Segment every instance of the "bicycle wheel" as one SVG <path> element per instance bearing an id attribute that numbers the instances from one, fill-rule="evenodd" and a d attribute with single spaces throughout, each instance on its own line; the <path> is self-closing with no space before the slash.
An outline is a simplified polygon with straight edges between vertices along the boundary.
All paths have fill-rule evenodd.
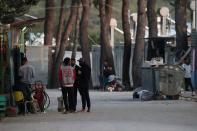
<path id="1" fill-rule="evenodd" d="M 43 94 L 44 92 L 44 110 L 48 109 L 50 105 L 50 98 L 48 94 L 44 91 Z"/>
<path id="2" fill-rule="evenodd" d="M 43 107 L 45 111 L 49 106 L 50 104 L 50 99 L 48 95 L 45 91 L 42 91 L 44 97 L 43 98 L 43 105 L 45 107 Z M 36 90 L 32 90 L 31 95 L 34 96 L 36 92 Z"/>

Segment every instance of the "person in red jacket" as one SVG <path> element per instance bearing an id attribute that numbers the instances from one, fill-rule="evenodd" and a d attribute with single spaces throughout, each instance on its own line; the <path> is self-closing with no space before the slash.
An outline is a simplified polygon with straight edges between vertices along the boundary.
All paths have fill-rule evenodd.
<path id="1" fill-rule="evenodd" d="M 61 87 L 62 93 L 65 109 L 64 113 L 67 114 L 69 112 L 74 112 L 74 99 L 73 101 L 74 90 L 73 86 L 75 79 L 76 75 L 74 74 L 76 74 L 74 69 L 70 64 L 70 58 L 66 57 L 61 65 L 59 69 L 59 79 Z"/>

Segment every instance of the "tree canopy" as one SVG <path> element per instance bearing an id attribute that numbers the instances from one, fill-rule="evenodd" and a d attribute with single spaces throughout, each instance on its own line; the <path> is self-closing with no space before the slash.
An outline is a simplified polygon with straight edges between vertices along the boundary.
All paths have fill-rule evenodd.
<path id="1" fill-rule="evenodd" d="M 15 17 L 20 16 L 24 14 L 29 11 L 30 6 L 35 5 L 40 1 L 38 0 L 0 0 L 0 22 L 3 24 L 8 24 L 14 22 L 15 18 Z"/>

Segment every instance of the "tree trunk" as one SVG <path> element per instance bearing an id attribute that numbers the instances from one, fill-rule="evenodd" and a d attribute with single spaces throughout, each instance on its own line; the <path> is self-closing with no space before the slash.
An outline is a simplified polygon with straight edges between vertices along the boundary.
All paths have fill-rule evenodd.
<path id="1" fill-rule="evenodd" d="M 175 24 L 176 32 L 176 39 L 177 49 L 176 56 L 179 60 L 180 58 L 187 49 L 188 48 L 187 35 L 187 31 L 186 18 L 187 20 L 186 12 L 187 4 L 187 0 L 176 0 L 175 3 L 175 18 L 176 26 Z"/>
<path id="2" fill-rule="evenodd" d="M 52 41 L 55 29 L 55 8 L 54 10 L 55 5 L 55 1 L 53 0 L 46 0 L 46 6 L 45 17 L 44 32 L 45 36 L 44 37 L 44 45 L 50 45 L 50 46 L 52 45 Z M 49 81 L 51 78 L 50 79 L 50 74 L 52 70 L 52 66 L 51 66 L 53 62 L 51 49 L 49 46 L 48 51 L 48 77 L 49 75 L 47 87 L 50 88 L 52 88 L 49 85 Z"/>
<path id="3" fill-rule="evenodd" d="M 130 70 L 130 66 L 131 50 L 131 34 L 130 30 L 131 26 L 130 28 L 129 18 L 130 16 L 128 15 L 129 7 L 129 0 L 123 0 L 122 9 L 122 23 L 124 34 L 124 50 L 123 63 L 122 80 L 124 85 L 129 88 L 130 86 L 130 75 L 129 77 Z"/>
<path id="4" fill-rule="evenodd" d="M 55 60 L 55 64 L 56 62 L 55 66 L 54 71 L 55 69 L 54 73 L 55 71 L 54 75 L 58 75 L 58 69 L 62 60 L 63 60 L 64 52 L 65 54 L 65 49 L 68 44 L 68 42 L 67 44 L 68 38 L 72 30 L 74 24 L 76 20 L 77 12 L 78 4 L 78 0 L 72 0 L 71 7 L 70 7 L 71 9 L 69 18 L 64 30 L 63 34 L 62 35 L 61 43 L 60 44 L 60 48 L 56 59 Z"/>
<path id="5" fill-rule="evenodd" d="M 60 14 L 59 18 L 58 31 L 56 37 L 56 43 L 55 54 L 55 58 L 56 58 L 59 51 L 61 39 L 62 38 L 62 34 L 64 27 L 65 13 L 66 15 L 64 7 L 65 5 L 65 0 L 62 0 L 61 3 Z"/>
<path id="6" fill-rule="evenodd" d="M 133 61 L 132 66 L 133 70 L 132 68 L 133 83 L 134 88 L 140 87 L 142 83 L 141 84 L 142 79 L 141 72 L 141 66 L 143 61 L 144 53 L 144 45 L 145 29 L 145 22 L 143 21 L 146 21 L 146 12 L 147 0 L 138 0 L 138 17 L 137 19 L 138 23 L 137 27 L 136 42 L 134 50 Z"/>
<path id="7" fill-rule="evenodd" d="M 100 72 L 102 76 L 103 72 L 103 66 L 104 60 L 107 60 L 109 64 L 112 68 L 112 71 L 115 75 L 114 63 L 112 51 L 112 49 L 109 42 L 109 16 L 112 14 L 108 13 L 106 17 L 106 10 L 104 9 L 109 8 L 113 7 L 112 6 L 107 4 L 107 7 L 103 6 L 105 5 L 105 0 L 99 0 L 99 5 L 100 21 L 101 25 L 100 40 L 101 49 L 100 66 Z"/>
<path id="8" fill-rule="evenodd" d="M 113 4 L 112 0 L 106 0 L 105 3 L 105 15 L 106 19 L 105 28 L 105 37 L 107 37 L 107 40 L 105 44 L 104 42 L 105 46 L 103 47 L 107 49 L 103 49 L 105 50 L 105 54 L 107 54 L 107 62 L 108 60 L 109 64 L 112 68 L 112 71 L 114 75 L 115 73 L 115 69 L 113 55 L 112 51 L 112 47 L 110 45 L 110 24 L 112 13 L 112 4 Z"/>
<path id="9" fill-rule="evenodd" d="M 77 13 L 77 19 L 75 23 L 74 37 L 73 43 L 74 43 L 72 50 L 72 53 L 71 58 L 76 58 L 77 47 L 79 42 L 79 11 L 80 11 L 78 6 Z"/>
<path id="10" fill-rule="evenodd" d="M 52 39 L 54 34 L 55 24 L 55 18 L 54 20 L 55 16 L 55 7 L 54 9 L 55 5 L 55 0 L 46 0 L 46 6 L 45 17 L 44 32 L 45 35 L 44 40 L 44 45 L 52 45 Z"/>
<path id="11" fill-rule="evenodd" d="M 82 14 L 82 15 L 80 23 L 80 36 L 79 36 L 81 48 L 82 48 L 82 55 L 85 61 L 85 63 L 91 67 L 90 58 L 89 44 L 88 37 L 88 25 L 90 13 L 90 4 L 91 4 L 90 0 L 81 0 L 82 2 L 83 9 Z M 90 83 L 90 85 L 91 90 L 93 86 L 92 82 L 92 80 L 91 78 L 89 85 Z"/>
<path id="12" fill-rule="evenodd" d="M 110 22 L 112 14 L 112 0 L 106 0 L 105 3 L 105 9 L 106 19 L 107 25 L 109 28 L 110 30 Z"/>
<path id="13" fill-rule="evenodd" d="M 149 37 L 157 37 L 158 33 L 157 24 L 157 20 L 156 5 L 156 1 L 158 0 L 148 0 L 147 3 L 147 13 L 148 19 L 149 33 Z"/>
<path id="14" fill-rule="evenodd" d="M 90 54 L 89 49 L 88 32 L 87 28 L 88 30 L 88 23 L 90 11 L 90 1 L 88 0 L 81 0 L 82 2 L 83 9 L 82 14 L 81 20 L 80 23 L 80 44 L 82 48 L 82 55 L 87 65 L 88 64 L 90 67 L 90 56 L 89 52 Z"/>
<path id="15" fill-rule="evenodd" d="M 51 64 L 51 70 L 49 72 L 48 84 L 47 84 L 50 89 L 58 87 L 58 76 L 56 75 L 52 75 L 55 74 L 55 69 L 54 69 L 56 65 L 55 60 L 57 56 L 59 49 L 61 39 L 64 26 L 65 12 L 64 8 L 65 2 L 65 0 L 61 0 L 61 4 L 60 13 L 59 20 L 58 29 L 56 37 L 56 44 L 55 51 L 52 55 Z M 53 48 L 50 48 L 50 52 L 51 50 Z"/>
<path id="16" fill-rule="evenodd" d="M 156 5 L 156 1 L 158 0 L 148 0 L 147 3 L 147 12 L 148 20 L 149 34 L 149 38 L 158 36 L 157 21 Z M 151 39 L 149 39 L 148 48 L 147 60 L 151 60 L 152 56 L 152 52 L 151 51 L 152 47 L 150 46 L 153 45 L 149 42 L 153 42 L 149 40 Z"/>

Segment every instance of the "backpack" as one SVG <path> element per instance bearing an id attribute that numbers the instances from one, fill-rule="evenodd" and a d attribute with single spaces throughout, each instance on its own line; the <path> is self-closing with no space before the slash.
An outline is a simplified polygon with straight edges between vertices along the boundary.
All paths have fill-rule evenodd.
<path id="1" fill-rule="evenodd" d="M 62 66 L 64 65 L 61 66 L 62 70 L 62 82 L 64 86 L 68 87 L 69 85 L 69 87 L 73 86 L 73 85 L 75 79 L 74 72 L 74 68 L 70 66 Z"/>
<path id="2" fill-rule="evenodd" d="M 143 101 L 149 101 L 153 99 L 153 93 L 147 90 L 142 90 L 138 92 L 140 100 Z"/>

